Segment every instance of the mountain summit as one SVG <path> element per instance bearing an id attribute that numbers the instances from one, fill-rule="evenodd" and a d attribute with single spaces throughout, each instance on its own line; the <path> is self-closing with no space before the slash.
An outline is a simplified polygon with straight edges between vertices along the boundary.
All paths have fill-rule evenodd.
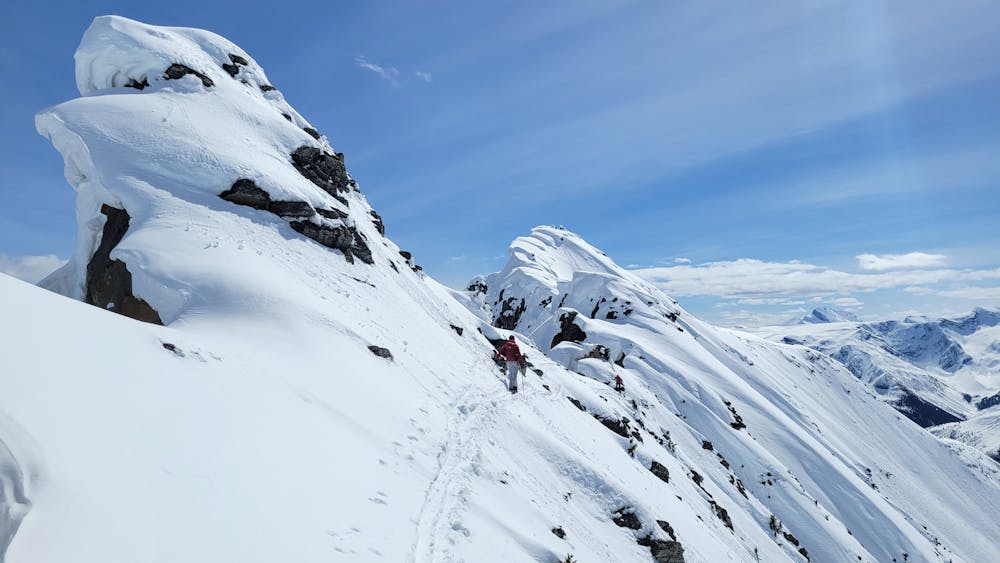
<path id="1" fill-rule="evenodd" d="M 209 31 L 151 26 L 119 17 L 100 17 L 87 30 L 76 56 L 80 97 L 38 113 L 37 127 L 65 157 L 67 179 L 77 192 L 78 248 L 70 263 L 43 282 L 61 295 L 0 276 L 7 330 L 0 396 L 0 554 L 15 562 L 338 561 L 486 562 L 537 561 L 707 562 L 724 561 L 987 561 L 995 554 L 1000 487 L 995 464 L 974 450 L 952 450 L 883 403 L 843 366 L 818 352 L 708 325 L 565 228 L 541 227 L 514 242 L 505 270 L 478 278 L 464 291 L 448 290 L 428 277 L 394 244 L 329 140 L 292 109 L 248 52 Z M 513 336 L 529 358 L 519 394 L 509 395 L 492 357 L 494 341 Z M 608 385 L 616 374 L 625 382 L 621 393 Z"/>
<path id="2" fill-rule="evenodd" d="M 836 323 L 839 322 L 861 322 L 860 318 L 852 312 L 831 307 L 825 306 L 816 308 L 808 315 L 800 319 L 799 323 L 804 324 Z"/>

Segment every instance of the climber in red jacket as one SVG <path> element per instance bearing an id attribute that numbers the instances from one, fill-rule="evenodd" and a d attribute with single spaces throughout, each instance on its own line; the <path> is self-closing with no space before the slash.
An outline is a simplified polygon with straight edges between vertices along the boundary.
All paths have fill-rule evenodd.
<path id="1" fill-rule="evenodd" d="M 514 336 L 510 336 L 506 342 L 494 353 L 494 361 L 504 360 L 506 364 L 508 379 L 508 389 L 513 394 L 518 392 L 517 377 L 519 368 L 523 369 L 524 359 L 515 340 Z"/>

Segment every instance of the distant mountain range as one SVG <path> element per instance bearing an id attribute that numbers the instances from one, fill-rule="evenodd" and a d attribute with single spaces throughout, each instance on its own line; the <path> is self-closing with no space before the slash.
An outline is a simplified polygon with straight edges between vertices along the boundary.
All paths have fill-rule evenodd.
<path id="1" fill-rule="evenodd" d="M 798 325 L 767 327 L 754 331 L 770 339 L 792 345 L 802 345 L 830 356 L 842 364 L 861 380 L 872 386 L 883 400 L 922 426 L 931 428 L 936 435 L 965 442 L 1000 460 L 1000 434 L 993 432 L 1000 405 L 1000 310 L 980 308 L 965 316 L 932 320 L 925 317 L 908 317 L 901 321 L 861 322 L 849 313 L 828 308 L 814 311 Z"/>

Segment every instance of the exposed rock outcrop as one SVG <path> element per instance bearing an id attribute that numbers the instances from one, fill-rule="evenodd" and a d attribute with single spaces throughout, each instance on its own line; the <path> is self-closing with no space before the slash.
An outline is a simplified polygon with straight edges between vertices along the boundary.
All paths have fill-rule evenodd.
<path id="1" fill-rule="evenodd" d="M 652 556 L 657 563 L 685 563 L 683 546 L 679 542 L 665 540 L 655 539 L 650 536 L 646 536 L 637 540 L 638 544 L 649 547 Z"/>
<path id="2" fill-rule="evenodd" d="M 331 155 L 318 148 L 307 146 L 301 146 L 291 154 L 292 163 L 301 174 L 329 194 L 339 197 L 337 193 L 349 191 L 353 181 L 349 177 L 344 162 L 344 158 L 342 152 Z"/>
<path id="3" fill-rule="evenodd" d="M 550 347 L 553 348 L 561 342 L 566 341 L 579 343 L 585 340 L 587 336 L 585 332 L 578 326 L 574 322 L 578 314 L 576 311 L 570 311 L 560 315 L 559 319 L 561 330 L 553 338 Z"/>
<path id="4" fill-rule="evenodd" d="M 196 76 L 206 88 L 214 86 L 214 82 L 209 77 L 204 74 L 184 65 L 175 63 L 167 68 L 164 73 L 165 77 L 172 80 L 181 78 L 186 75 L 190 74 Z"/>
<path id="5" fill-rule="evenodd" d="M 669 473 L 668 469 L 657 461 L 653 460 L 649 469 L 655 475 L 660 479 L 665 482 L 669 483 Z"/>
<path id="6" fill-rule="evenodd" d="M 363 235 L 354 228 L 346 225 L 331 226 L 327 225 L 319 225 L 307 220 L 290 222 L 290 226 L 299 233 L 312 239 L 326 247 L 341 250 L 348 261 L 353 263 L 355 257 L 368 264 L 374 263 L 371 251 L 366 242 Z"/>
<path id="7" fill-rule="evenodd" d="M 369 345 L 368 348 L 373 354 L 379 357 L 384 358 L 389 360 L 393 360 L 393 356 L 390 351 L 386 348 L 373 345 Z"/>
<path id="8" fill-rule="evenodd" d="M 110 253 L 123 238 L 129 227 L 130 217 L 127 211 L 102 204 L 101 211 L 107 218 L 104 226 L 100 244 L 94 253 L 87 267 L 84 302 L 141 321 L 162 325 L 163 323 L 158 313 L 145 301 L 134 296 L 132 286 L 132 277 L 123 261 L 110 258 Z"/>

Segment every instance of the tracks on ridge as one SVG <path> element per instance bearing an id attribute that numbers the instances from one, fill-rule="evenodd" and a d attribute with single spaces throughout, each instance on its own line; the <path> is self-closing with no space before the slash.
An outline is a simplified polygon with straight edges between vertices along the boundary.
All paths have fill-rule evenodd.
<path id="1" fill-rule="evenodd" d="M 438 470 L 428 489 L 417 523 L 417 536 L 411 559 L 412 563 L 425 563 L 455 560 L 451 549 L 455 542 L 455 536 L 468 536 L 470 532 L 463 524 L 461 517 L 468 505 L 473 475 L 477 473 L 481 459 L 482 442 L 493 428 L 500 411 L 499 403 L 509 394 L 499 386 L 497 392 L 490 392 L 476 385 L 469 385 L 461 396 L 448 406 L 451 413 L 447 426 L 447 439 L 438 455 Z"/>

